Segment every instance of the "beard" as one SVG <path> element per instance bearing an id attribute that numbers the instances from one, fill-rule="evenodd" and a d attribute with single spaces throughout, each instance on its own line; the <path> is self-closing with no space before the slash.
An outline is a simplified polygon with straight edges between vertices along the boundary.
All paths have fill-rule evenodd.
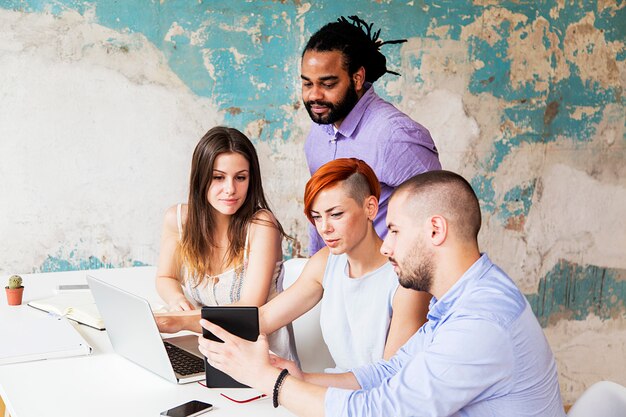
<path id="1" fill-rule="evenodd" d="M 397 261 L 392 259 L 399 267 L 398 277 L 400 285 L 405 288 L 419 291 L 430 292 L 432 285 L 434 270 L 434 266 L 432 258 L 433 254 L 426 251 L 422 245 L 416 245 L 403 261 L 401 266 Z"/>
<path id="2" fill-rule="evenodd" d="M 351 81 L 350 85 L 344 95 L 339 102 L 335 103 L 324 101 L 308 101 L 304 102 L 305 107 L 311 119 L 318 124 L 333 124 L 345 118 L 355 106 L 359 99 L 353 81 Z M 325 115 L 320 115 L 312 112 L 311 107 L 313 105 L 321 105 L 328 108 L 328 113 Z"/>

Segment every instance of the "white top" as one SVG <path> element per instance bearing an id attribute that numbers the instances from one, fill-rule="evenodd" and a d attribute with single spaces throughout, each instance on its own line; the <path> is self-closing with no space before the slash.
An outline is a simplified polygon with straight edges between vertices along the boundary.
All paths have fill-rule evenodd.
<path id="1" fill-rule="evenodd" d="M 392 316 L 392 302 L 399 283 L 391 264 L 387 262 L 376 270 L 358 278 L 349 278 L 347 255 L 329 255 L 323 281 L 324 293 L 322 299 L 320 321 L 323 337 L 337 368 L 325 370 L 328 372 L 345 372 L 353 368 L 378 361 L 383 358 L 384 349 Z"/>
<path id="2" fill-rule="evenodd" d="M 244 249 L 244 259 L 242 264 L 214 276 L 208 274 L 201 280 L 199 285 L 194 286 L 194 281 L 183 264 L 182 270 L 183 278 L 183 290 L 187 298 L 191 299 L 200 305 L 214 306 L 231 304 L 239 300 L 248 262 L 248 246 L 249 228 L 248 228 Z M 292 360 L 297 360 L 292 327 L 289 325 L 279 329 L 268 336 L 270 349 L 279 356 Z M 283 261 L 277 261 L 271 283 L 267 303 L 283 290 Z M 177 216 L 179 239 L 182 239 L 182 227 L 181 204 L 177 205 Z"/>

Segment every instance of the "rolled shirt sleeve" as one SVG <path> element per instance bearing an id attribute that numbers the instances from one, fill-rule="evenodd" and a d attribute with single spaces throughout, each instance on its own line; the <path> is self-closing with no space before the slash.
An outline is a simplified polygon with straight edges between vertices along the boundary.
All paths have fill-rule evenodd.
<path id="1" fill-rule="evenodd" d="M 513 348 L 507 332 L 496 323 L 478 318 L 458 318 L 447 323 L 432 334 L 417 334 L 390 360 L 360 368 L 353 371 L 362 388 L 356 391 L 331 388 L 326 392 L 325 403 L 326 416 L 351 416 L 355 417 L 382 416 L 451 416 L 466 405 L 481 398 L 506 394 L 504 387 L 510 386 L 506 380 L 510 378 L 514 364 Z"/>
<path id="2" fill-rule="evenodd" d="M 405 122 L 394 128 L 391 134 L 390 140 L 383 142 L 385 146 L 383 153 L 383 157 L 384 165 L 380 166 L 379 173 L 379 181 L 388 185 L 394 188 L 413 176 L 429 171 L 442 169 L 438 158 L 438 154 L 428 130 L 422 126 L 414 123 L 409 124 Z"/>

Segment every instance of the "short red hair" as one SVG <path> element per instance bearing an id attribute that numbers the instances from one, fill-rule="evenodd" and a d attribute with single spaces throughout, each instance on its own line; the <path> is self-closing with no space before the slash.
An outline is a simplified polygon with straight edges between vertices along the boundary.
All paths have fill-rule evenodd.
<path id="1" fill-rule="evenodd" d="M 314 223 L 311 215 L 312 205 L 319 193 L 326 188 L 334 186 L 338 183 L 346 180 L 355 174 L 361 174 L 368 186 L 370 194 L 379 199 L 381 191 L 380 184 L 376 175 L 370 166 L 362 160 L 355 158 L 340 158 L 322 165 L 312 176 L 306 184 L 304 196 L 304 212 L 311 223 Z"/>

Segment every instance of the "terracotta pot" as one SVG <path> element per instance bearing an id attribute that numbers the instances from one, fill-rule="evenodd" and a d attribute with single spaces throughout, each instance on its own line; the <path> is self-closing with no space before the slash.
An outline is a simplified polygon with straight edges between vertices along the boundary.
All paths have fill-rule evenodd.
<path id="1" fill-rule="evenodd" d="M 8 287 L 5 287 L 8 305 L 21 305 L 22 303 L 23 294 L 24 288 L 22 285 L 21 287 L 12 289 Z"/>

